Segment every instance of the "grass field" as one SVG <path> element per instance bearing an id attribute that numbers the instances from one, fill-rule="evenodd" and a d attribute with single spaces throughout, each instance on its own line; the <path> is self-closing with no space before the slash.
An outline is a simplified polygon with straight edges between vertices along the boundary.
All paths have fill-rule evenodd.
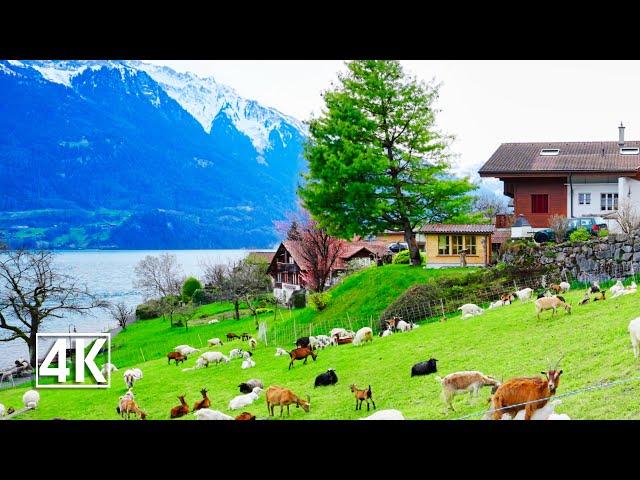
<path id="1" fill-rule="evenodd" d="M 288 371 L 289 357 L 274 357 L 276 345 L 259 345 L 254 354 L 255 368 L 242 371 L 239 360 L 233 360 L 230 364 L 183 372 L 181 366 L 168 365 L 165 357 L 137 364 L 144 371 L 144 378 L 135 385 L 136 400 L 152 419 L 169 419 L 169 409 L 178 404 L 177 395 L 184 394 L 190 406 L 200 397 L 199 389 L 208 388 L 213 408 L 228 413 L 227 402 L 240 393 L 236 386 L 242 381 L 258 377 L 267 386 L 275 384 L 291 388 L 297 395 L 311 395 L 311 411 L 307 413 L 293 407 L 290 419 L 357 419 L 367 415 L 366 408 L 356 413 L 354 399 L 349 389 L 350 382 L 364 387 L 370 383 L 378 409 L 396 408 L 409 419 L 452 419 L 486 409 L 489 390 L 484 388 L 477 404 L 469 405 L 467 397 L 457 397 L 454 403 L 457 412 L 446 413 L 440 397 L 440 387 L 432 375 L 410 378 L 410 366 L 432 356 L 438 359 L 439 376 L 462 370 L 480 370 L 487 374 L 507 379 L 513 376 L 536 375 L 563 354 L 561 381 L 558 394 L 602 383 L 640 375 L 640 362 L 634 361 L 627 329 L 629 321 L 638 316 L 638 294 L 577 306 L 583 292 L 573 291 L 565 296 L 574 306 L 571 316 L 561 311 L 552 319 L 547 311 L 537 321 L 532 302 L 518 303 L 488 311 L 480 316 L 465 320 L 458 316 L 443 323 L 430 323 L 410 332 L 374 339 L 373 343 L 362 346 L 345 345 L 320 351 L 316 362 L 298 363 Z M 121 371 L 115 373 L 111 389 L 105 390 L 41 390 L 41 403 L 38 409 L 24 414 L 19 419 L 47 419 L 58 417 L 73 419 L 118 419 L 115 409 L 119 396 L 126 392 Z M 577 419 L 640 419 L 640 380 L 621 385 L 565 398 L 558 411 Z M 127 343 L 151 333 L 163 321 L 154 320 L 130 326 Z M 339 378 L 337 386 L 313 388 L 314 377 L 331 367 L 335 369 Z M 25 388 L 0 391 L 0 403 L 19 408 Z M 228 326 L 217 324 L 189 329 L 189 334 L 198 331 L 204 341 L 215 333 L 229 330 Z M 245 409 L 262 418 L 268 417 L 263 393 L 257 402 Z M 245 342 L 235 341 L 216 348 L 226 353 Z M 254 321 L 249 319 L 234 323 L 239 331 Z M 189 368 L 195 364 L 196 356 L 191 356 L 184 366 Z"/>

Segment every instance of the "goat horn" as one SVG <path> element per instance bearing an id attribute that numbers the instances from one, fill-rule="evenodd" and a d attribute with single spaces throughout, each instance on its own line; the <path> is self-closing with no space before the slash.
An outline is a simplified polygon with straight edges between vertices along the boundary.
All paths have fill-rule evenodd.
<path id="1" fill-rule="evenodd" d="M 561 361 L 564 357 L 565 356 L 563 353 L 556 363 L 554 367 L 554 370 L 557 369 Z"/>

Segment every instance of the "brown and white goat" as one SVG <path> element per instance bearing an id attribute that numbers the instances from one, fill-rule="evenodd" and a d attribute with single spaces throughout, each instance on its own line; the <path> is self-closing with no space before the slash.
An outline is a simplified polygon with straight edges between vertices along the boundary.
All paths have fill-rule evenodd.
<path id="1" fill-rule="evenodd" d="M 556 315 L 557 308 L 562 307 L 564 308 L 566 313 L 571 314 L 571 305 L 567 303 L 563 297 L 559 295 L 555 295 L 550 297 L 543 297 L 536 300 L 535 303 L 537 318 L 538 320 L 540 317 L 540 312 L 547 310 L 553 310 L 552 316 Z"/>
<path id="2" fill-rule="evenodd" d="M 203 398 L 201 400 L 197 400 L 194 405 L 193 410 L 194 412 L 203 408 L 210 408 L 211 404 L 210 400 L 207 395 L 207 389 L 203 388 L 200 392 Z"/>
<path id="3" fill-rule="evenodd" d="M 318 355 L 309 348 L 302 347 L 301 348 L 297 348 L 293 350 L 289 353 L 291 360 L 289 365 L 289 369 L 291 368 L 296 360 L 304 360 L 305 365 L 309 356 L 311 356 L 315 362 Z"/>
<path id="4" fill-rule="evenodd" d="M 274 416 L 274 409 L 276 405 L 280 405 L 280 416 L 283 417 L 283 406 L 287 407 L 288 416 L 291 414 L 289 409 L 290 405 L 295 404 L 297 408 L 302 407 L 305 412 L 309 412 L 310 406 L 310 398 L 307 394 L 307 400 L 301 399 L 290 390 L 279 386 L 270 386 L 267 390 L 265 396 L 269 415 Z"/>
<path id="5" fill-rule="evenodd" d="M 187 356 L 184 355 L 180 352 L 176 351 L 172 351 L 167 354 L 168 362 L 169 365 L 172 359 L 173 361 L 174 359 L 176 366 L 181 362 L 185 362 L 183 361 L 187 360 Z"/>
<path id="6" fill-rule="evenodd" d="M 182 395 L 177 398 L 180 400 L 180 405 L 177 406 L 172 408 L 170 414 L 170 418 L 178 418 L 183 416 L 189 413 L 189 407 L 185 401 L 184 397 L 186 395 Z"/>
<path id="7" fill-rule="evenodd" d="M 491 400 L 492 404 L 492 416 L 494 420 L 499 420 L 504 413 L 509 413 L 513 418 L 520 410 L 525 409 L 525 420 L 530 420 L 533 413 L 546 405 L 550 397 L 554 395 L 559 385 L 560 377 L 563 371 L 554 369 L 545 372 L 541 372 L 546 378 L 537 377 L 519 378 L 511 379 L 501 385 L 496 391 Z"/>
<path id="8" fill-rule="evenodd" d="M 369 400 L 373 403 L 373 408 L 376 409 L 375 403 L 372 397 L 371 387 L 369 384 L 368 389 L 359 390 L 355 384 L 350 385 L 350 390 L 355 394 L 356 402 L 356 411 L 362 408 L 362 404 L 365 400 L 367 404 L 367 411 L 370 411 Z"/>
<path id="9" fill-rule="evenodd" d="M 470 400 L 478 397 L 479 390 L 483 387 L 488 386 L 492 386 L 492 395 L 502 383 L 497 380 L 478 371 L 462 371 L 450 374 L 442 378 L 436 375 L 436 379 L 442 386 L 442 397 L 445 404 L 455 412 L 452 403 L 453 398 L 458 394 L 463 394 L 469 392 L 470 396 Z"/>
<path id="10" fill-rule="evenodd" d="M 126 397 L 121 400 L 119 407 L 120 413 L 124 419 L 125 413 L 128 420 L 133 412 L 135 416 L 139 415 L 142 420 L 146 420 L 147 413 L 141 410 L 133 399 L 128 397 Z"/>

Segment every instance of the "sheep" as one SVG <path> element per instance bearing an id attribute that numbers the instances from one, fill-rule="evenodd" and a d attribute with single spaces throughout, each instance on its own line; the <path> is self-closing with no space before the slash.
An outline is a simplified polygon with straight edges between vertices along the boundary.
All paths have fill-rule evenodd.
<path id="1" fill-rule="evenodd" d="M 380 333 L 380 336 L 383 337 L 389 336 L 393 334 L 393 331 L 389 328 Z"/>
<path id="2" fill-rule="evenodd" d="M 280 416 L 283 417 L 283 407 L 286 406 L 287 408 L 288 415 L 290 415 L 290 405 L 295 404 L 297 409 L 298 408 L 302 407 L 303 410 L 308 413 L 310 409 L 310 398 L 307 394 L 307 400 L 301 399 L 290 390 L 276 385 L 271 385 L 266 392 L 266 401 L 268 410 L 270 416 L 274 416 L 274 409 L 276 405 L 280 405 Z"/>
<path id="3" fill-rule="evenodd" d="M 628 326 L 628 329 L 631 339 L 632 346 L 635 359 L 637 360 L 640 354 L 640 317 L 638 317 L 632 320 L 631 320 Z"/>
<path id="4" fill-rule="evenodd" d="M 254 415 L 249 412 L 243 412 L 234 418 L 236 419 L 234 420 L 245 421 L 256 420 L 256 419 L 255 415 Z"/>
<path id="5" fill-rule="evenodd" d="M 242 369 L 246 369 L 255 367 L 256 363 L 250 358 L 246 358 L 242 363 L 241 367 Z"/>
<path id="6" fill-rule="evenodd" d="M 549 402 L 543 407 L 535 411 L 531 416 L 531 420 L 570 420 L 570 417 L 566 414 L 559 414 L 555 413 L 555 408 L 563 402 L 559 398 Z M 526 411 L 522 409 L 513 417 L 508 413 L 504 413 L 501 418 L 503 420 L 507 420 L 511 419 L 516 420 L 524 420 Z"/>
<path id="7" fill-rule="evenodd" d="M 206 368 L 209 364 L 214 363 L 217 365 L 220 363 L 229 363 L 229 358 L 220 352 L 216 351 L 211 352 L 205 352 L 200 355 L 198 360 L 202 359 Z"/>
<path id="8" fill-rule="evenodd" d="M 229 410 L 236 410 L 242 408 L 251 404 L 258 398 L 263 389 L 259 387 L 254 387 L 251 393 L 246 394 L 237 396 L 230 401 L 228 407 Z"/>
<path id="9" fill-rule="evenodd" d="M 489 304 L 489 309 L 492 309 L 504 306 L 506 303 L 502 300 L 498 300 Z"/>
<path id="10" fill-rule="evenodd" d="M 207 343 L 208 343 L 209 346 L 223 346 L 223 342 L 218 338 L 211 338 L 213 339 L 209 339 Z"/>
<path id="11" fill-rule="evenodd" d="M 106 378 L 108 377 L 110 372 L 117 371 L 119 371 L 118 370 L 115 365 L 114 365 L 110 363 L 104 363 L 101 370 L 102 375 Z"/>
<path id="12" fill-rule="evenodd" d="M 536 300 L 535 303 L 537 318 L 538 320 L 541 312 L 549 309 L 553 310 L 552 316 L 556 315 L 557 308 L 563 307 L 566 313 L 569 314 L 571 313 L 571 305 L 567 303 L 563 296 L 556 295 L 556 296 L 541 298 Z"/>
<path id="13" fill-rule="evenodd" d="M 484 311 L 482 308 L 474 304 L 465 304 L 460 307 L 457 309 L 461 311 L 463 315 L 469 314 L 474 315 L 479 315 L 483 313 Z"/>
<path id="14" fill-rule="evenodd" d="M 203 388 L 200 392 L 203 398 L 201 400 L 197 400 L 194 405 L 193 410 L 194 411 L 196 411 L 204 408 L 208 408 L 211 406 L 211 402 L 207 395 L 207 389 Z"/>
<path id="15" fill-rule="evenodd" d="M 554 395 L 559 385 L 560 377 L 563 372 L 562 370 L 556 370 L 557 365 L 546 372 L 540 372 L 545 375 L 546 379 L 538 377 L 522 378 L 517 378 L 511 379 L 501 385 L 496 391 L 491 400 L 492 404 L 491 410 L 493 419 L 497 420 L 501 419 L 503 413 L 516 414 L 520 410 L 525 409 L 525 420 L 530 420 L 533 413 L 547 404 L 548 398 Z"/>
<path id="16" fill-rule="evenodd" d="M 571 286 L 568 282 L 564 281 L 562 282 L 560 282 L 559 286 L 561 290 L 561 292 L 567 292 L 570 290 Z"/>
<path id="17" fill-rule="evenodd" d="M 334 369 L 330 368 L 326 372 L 319 375 L 315 378 L 314 387 L 323 386 L 333 385 L 337 383 L 338 379 Z"/>
<path id="18" fill-rule="evenodd" d="M 306 364 L 309 356 L 311 356 L 315 363 L 317 356 L 317 354 L 308 348 L 296 348 L 289 353 L 291 360 L 289 366 L 290 370 L 293 365 L 295 361 L 304 359 L 304 364 Z"/>
<path id="19" fill-rule="evenodd" d="M 621 280 L 617 280 L 616 284 L 615 284 L 609 289 L 611 293 L 613 298 L 617 296 L 617 292 L 622 291 L 624 291 L 624 287 L 622 282 Z"/>
<path id="20" fill-rule="evenodd" d="M 514 294 L 521 302 L 525 302 L 531 299 L 533 291 L 533 289 L 527 287 L 518 291 L 514 292 Z"/>
<path id="21" fill-rule="evenodd" d="M 405 332 L 406 332 L 412 329 L 412 325 L 402 320 L 401 320 L 397 323 L 396 330 L 396 331 Z"/>
<path id="22" fill-rule="evenodd" d="M 333 338 L 337 335 L 340 337 L 343 337 L 348 336 L 348 333 L 346 329 L 342 328 L 335 328 L 331 330 L 329 335 L 332 339 Z"/>
<path id="23" fill-rule="evenodd" d="M 389 409 L 385 410 L 381 410 L 367 417 L 362 418 L 359 420 L 405 420 L 405 418 L 400 411 L 393 409 Z"/>
<path id="24" fill-rule="evenodd" d="M 353 345 L 360 345 L 366 342 L 373 342 L 373 333 L 371 327 L 364 327 L 359 329 L 356 334 L 353 341 Z"/>
<path id="25" fill-rule="evenodd" d="M 192 347 L 188 345 L 180 345 L 174 348 L 174 350 L 185 356 L 188 356 L 200 351 L 201 350 Z"/>
<path id="26" fill-rule="evenodd" d="M 241 348 L 237 348 L 230 351 L 229 356 L 230 359 L 238 358 L 242 358 L 243 354 L 243 350 Z"/>
<path id="27" fill-rule="evenodd" d="M 254 338 L 250 338 L 249 341 L 248 341 L 251 348 L 251 349 L 255 349 L 257 346 L 258 341 Z"/>
<path id="28" fill-rule="evenodd" d="M 219 323 L 219 320 L 217 319 L 212 319 L 207 322 L 209 324 L 214 324 Z"/>
<path id="29" fill-rule="evenodd" d="M 208 409 L 210 408 L 203 408 L 193 413 L 197 420 L 234 420 L 234 418 L 219 411 Z"/>
<path id="30" fill-rule="evenodd" d="M 288 352 L 285 350 L 279 347 L 276 350 L 275 356 L 279 356 L 288 355 Z"/>
<path id="31" fill-rule="evenodd" d="M 132 388 L 135 382 L 143 378 L 143 372 L 138 368 L 132 368 L 134 369 L 129 369 L 125 371 L 123 375 L 126 386 L 130 389 Z"/>
<path id="32" fill-rule="evenodd" d="M 146 412 L 142 411 L 134 400 L 130 398 L 126 398 L 121 401 L 119 407 L 121 416 L 124 418 L 125 413 L 128 420 L 133 412 L 137 417 L 139 415 L 142 420 L 145 420 L 147 416 Z"/>
<path id="33" fill-rule="evenodd" d="M 434 358 L 430 358 L 428 361 L 420 362 L 412 366 L 411 371 L 411 377 L 419 375 L 425 375 L 437 372 L 437 367 L 436 363 L 438 360 Z"/>
<path id="34" fill-rule="evenodd" d="M 245 393 L 246 394 L 252 392 L 255 387 L 265 388 L 264 387 L 263 383 L 261 380 L 255 379 L 251 379 L 238 385 L 239 388 L 241 393 Z"/>
<path id="35" fill-rule="evenodd" d="M 171 360 L 174 360 L 176 367 L 180 362 L 184 362 L 187 358 L 188 357 L 179 352 L 175 351 L 172 352 L 167 353 L 168 364 L 170 364 Z"/>
<path id="36" fill-rule="evenodd" d="M 180 401 L 180 405 L 172 408 L 170 414 L 170 419 L 181 417 L 189 413 L 189 409 L 188 405 L 185 401 L 185 394 L 177 397 Z"/>
<path id="37" fill-rule="evenodd" d="M 244 351 L 242 354 L 242 358 L 244 359 L 248 359 L 252 357 L 252 352 L 248 351 Z"/>
<path id="38" fill-rule="evenodd" d="M 33 408 L 33 409 L 37 408 L 38 404 L 40 400 L 40 395 L 38 391 L 34 390 L 29 390 L 25 392 L 22 398 L 23 403 L 26 408 Z"/>
<path id="39" fill-rule="evenodd" d="M 372 402 L 374 410 L 376 409 L 375 403 L 372 397 L 372 392 L 370 384 L 367 389 L 358 389 L 355 384 L 350 384 L 350 390 L 355 394 L 356 404 L 356 411 L 361 410 L 363 401 L 367 401 L 367 411 L 371 410 L 370 409 L 369 400 Z"/>
<path id="40" fill-rule="evenodd" d="M 478 371 L 462 371 L 450 374 L 442 378 L 436 375 L 435 378 L 442 386 L 442 398 L 446 405 L 454 411 L 452 401 L 455 395 L 469 392 L 470 396 L 470 400 L 477 397 L 480 389 L 485 386 L 491 386 L 493 394 L 500 385 L 499 381 Z"/>
<path id="41" fill-rule="evenodd" d="M 332 338 L 326 335 L 317 335 L 315 338 L 316 341 L 319 349 L 324 348 L 330 345 L 332 345 Z"/>

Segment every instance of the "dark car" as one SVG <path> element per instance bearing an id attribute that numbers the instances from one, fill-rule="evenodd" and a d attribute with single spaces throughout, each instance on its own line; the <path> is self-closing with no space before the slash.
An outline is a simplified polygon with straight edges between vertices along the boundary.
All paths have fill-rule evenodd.
<path id="1" fill-rule="evenodd" d="M 405 242 L 395 242 L 388 245 L 387 249 L 393 253 L 397 253 L 404 250 L 408 250 L 408 244 Z"/>
<path id="2" fill-rule="evenodd" d="M 567 232 L 565 238 L 561 239 L 556 239 L 556 235 L 554 230 L 550 228 L 538 231 L 534 235 L 534 240 L 539 243 L 544 243 L 550 241 L 564 241 L 568 239 L 570 234 L 580 228 L 585 228 L 594 236 L 598 235 L 599 230 L 607 230 L 607 225 L 601 217 L 583 217 L 570 219 Z"/>

